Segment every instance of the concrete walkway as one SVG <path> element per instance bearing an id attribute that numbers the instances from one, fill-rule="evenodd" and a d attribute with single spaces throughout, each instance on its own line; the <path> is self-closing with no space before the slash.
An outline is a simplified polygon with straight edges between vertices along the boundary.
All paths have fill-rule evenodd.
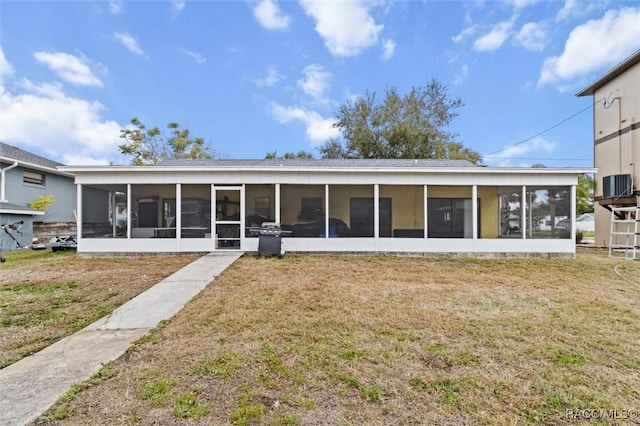
<path id="1" fill-rule="evenodd" d="M 0 371 L 0 425 L 24 425 L 34 420 L 52 405 L 74 385 L 87 379 L 105 364 L 119 357 L 138 339 L 146 334 L 160 322 L 173 316 L 211 281 L 242 255 L 238 252 L 228 253 L 211 253 L 188 265 L 120 307 L 111 314 L 99 320 L 80 331 Z"/>

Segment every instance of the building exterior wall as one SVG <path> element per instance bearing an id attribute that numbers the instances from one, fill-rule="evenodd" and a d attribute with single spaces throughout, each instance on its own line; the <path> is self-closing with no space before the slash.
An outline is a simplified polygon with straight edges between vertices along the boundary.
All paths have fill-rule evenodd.
<path id="1" fill-rule="evenodd" d="M 55 203 L 47 208 L 44 215 L 37 218 L 37 221 L 50 222 L 74 222 L 75 220 L 73 212 L 76 208 L 76 190 L 73 177 L 70 177 L 34 170 L 35 172 L 44 174 L 45 178 L 44 185 L 37 185 L 24 183 L 23 178 L 25 170 L 32 171 L 19 166 L 5 172 L 5 193 L 8 202 L 27 207 L 29 203 L 35 201 L 42 195 L 52 195 L 55 201 Z M 3 163 L 0 165 L 3 169 L 11 164 Z"/>
<path id="2" fill-rule="evenodd" d="M 239 189 L 233 194 L 243 196 L 241 214 L 237 224 L 243 231 L 254 225 L 246 222 L 246 216 L 256 211 L 256 198 L 268 198 L 270 218 L 287 225 L 324 218 L 338 218 L 350 225 L 350 198 L 392 198 L 392 227 L 411 232 L 407 237 L 391 237 L 374 234 L 337 238 L 330 232 L 321 231 L 309 237 L 284 238 L 286 251 L 325 251 L 469 253 L 506 253 L 547 255 L 551 254 L 572 255 L 575 250 L 574 235 L 570 232 L 554 237 L 519 234 L 505 239 L 499 232 L 500 208 L 498 198 L 506 183 L 520 195 L 529 188 L 562 187 L 569 190 L 574 201 L 578 174 L 592 170 L 554 169 L 498 169 L 469 167 L 462 169 L 336 169 L 274 168 L 268 169 L 180 168 L 89 167 L 71 168 L 81 189 L 83 210 L 96 206 L 85 200 L 85 192 L 90 189 L 126 189 L 130 206 L 127 210 L 131 218 L 130 235 L 114 233 L 113 238 L 85 237 L 80 231 L 79 252 L 149 252 L 212 251 L 219 248 L 212 232 L 203 238 L 189 238 L 184 236 L 158 237 L 152 228 L 148 234 L 132 235 L 136 225 L 133 214 L 138 199 L 153 196 L 161 205 L 163 197 L 180 199 L 195 195 L 206 200 L 212 190 L 219 196 L 227 192 L 224 185 L 234 185 Z M 445 236 L 419 233 L 430 215 L 425 212 L 425 204 L 429 207 L 429 200 L 464 198 L 464 234 Z M 301 201 L 303 197 L 322 199 L 320 211 L 307 217 Z M 246 251 L 256 250 L 259 239 L 242 233 L 239 248 Z M 575 213 L 575 204 L 572 200 L 572 220 Z M 159 227 L 164 226 L 158 216 Z M 480 231 L 474 235 L 473 228 Z"/>
<path id="3" fill-rule="evenodd" d="M 638 190 L 640 179 L 640 116 L 640 61 L 623 73 L 594 91 L 594 165 L 598 170 L 595 176 L 595 189 L 594 193 L 596 200 L 603 195 L 603 178 L 611 175 L 628 174 L 632 176 L 634 191 Z M 599 244 L 604 242 L 608 245 L 610 229 L 610 212 L 604 208 L 596 206 L 595 242 Z"/>

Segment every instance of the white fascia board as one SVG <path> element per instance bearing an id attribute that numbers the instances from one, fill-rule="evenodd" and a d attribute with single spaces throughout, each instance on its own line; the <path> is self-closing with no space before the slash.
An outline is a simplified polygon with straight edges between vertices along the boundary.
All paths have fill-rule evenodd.
<path id="1" fill-rule="evenodd" d="M 357 169 L 351 168 L 311 169 L 289 168 L 235 168 L 169 167 L 149 169 L 138 167 L 114 168 L 90 168 L 76 171 L 76 183 L 89 185 L 120 184 L 200 184 L 204 183 L 229 184 L 259 184 L 270 183 L 293 184 L 335 184 L 362 185 L 378 183 L 384 185 L 449 185 L 460 186 L 468 185 L 499 186 L 530 185 L 534 186 L 549 185 L 576 185 L 579 174 L 593 169 L 545 169 L 543 173 L 538 169 L 523 168 L 513 169 L 465 168 L 413 169 L 389 168 L 381 169 L 371 168 Z"/>
<path id="2" fill-rule="evenodd" d="M 233 172 L 266 172 L 283 171 L 297 173 L 374 173 L 378 172 L 397 173 L 437 173 L 458 174 L 481 173 L 516 174 L 580 174 L 597 172 L 597 168 L 502 168 L 480 167 L 431 167 L 427 168 L 411 167 L 302 167 L 298 166 L 264 167 L 211 166 L 63 166 L 58 169 L 71 173 L 106 172 L 164 173 L 203 172 L 214 172 L 218 171 Z"/>
<path id="3" fill-rule="evenodd" d="M 33 170 L 41 171 L 58 175 L 69 177 L 75 177 L 72 173 L 65 171 L 60 170 L 61 165 L 57 168 L 53 168 L 35 164 L 19 160 L 13 159 L 9 157 L 4 157 L 0 156 L 0 161 L 13 163 L 17 162 L 19 166 L 25 168 Z"/>
<path id="4" fill-rule="evenodd" d="M 4 209 L 0 209 L 0 213 L 3 214 L 9 214 L 30 215 L 44 215 L 45 213 L 46 212 L 34 210 L 22 210 Z"/>

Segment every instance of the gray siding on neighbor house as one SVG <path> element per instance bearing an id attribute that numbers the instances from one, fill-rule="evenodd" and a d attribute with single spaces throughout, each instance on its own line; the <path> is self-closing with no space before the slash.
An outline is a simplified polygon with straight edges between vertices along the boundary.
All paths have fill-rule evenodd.
<path id="1" fill-rule="evenodd" d="M 77 193 L 73 177 L 63 176 L 39 170 L 32 170 L 19 166 L 10 170 L 6 171 L 5 194 L 8 202 L 18 205 L 25 206 L 34 201 L 43 195 L 53 195 L 55 203 L 46 209 L 45 215 L 37 217 L 36 221 L 51 222 L 75 222 L 74 214 L 73 212 L 76 208 Z M 45 181 L 43 186 L 23 183 L 23 175 L 25 170 L 45 174 Z M 1 162 L 0 167 L 5 168 L 11 165 L 11 163 Z"/>

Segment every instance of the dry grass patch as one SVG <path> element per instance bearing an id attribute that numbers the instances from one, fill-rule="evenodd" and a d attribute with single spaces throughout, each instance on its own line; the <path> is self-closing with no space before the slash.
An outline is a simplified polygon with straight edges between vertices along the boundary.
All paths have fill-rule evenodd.
<path id="1" fill-rule="evenodd" d="M 280 425 L 494 424 L 566 423 L 565 409 L 640 409 L 640 353 L 640 289 L 621 279 L 612 269 L 618 263 L 592 251 L 571 259 L 495 260 L 406 258 L 375 256 L 287 256 L 284 260 L 242 257 L 164 327 L 115 363 L 115 374 L 65 403 L 68 417 L 59 424 L 169 424 L 185 422 L 192 424 Z M 640 282 L 640 264 L 627 261 L 619 271 L 631 281 Z"/>
<path id="2" fill-rule="evenodd" d="M 72 252 L 60 252 L 23 250 L 6 254 L 7 262 L 2 264 L 0 271 L 0 369 L 5 367 L 88 325 L 195 259 L 198 256 L 103 258 L 90 259 L 79 258 Z"/>

